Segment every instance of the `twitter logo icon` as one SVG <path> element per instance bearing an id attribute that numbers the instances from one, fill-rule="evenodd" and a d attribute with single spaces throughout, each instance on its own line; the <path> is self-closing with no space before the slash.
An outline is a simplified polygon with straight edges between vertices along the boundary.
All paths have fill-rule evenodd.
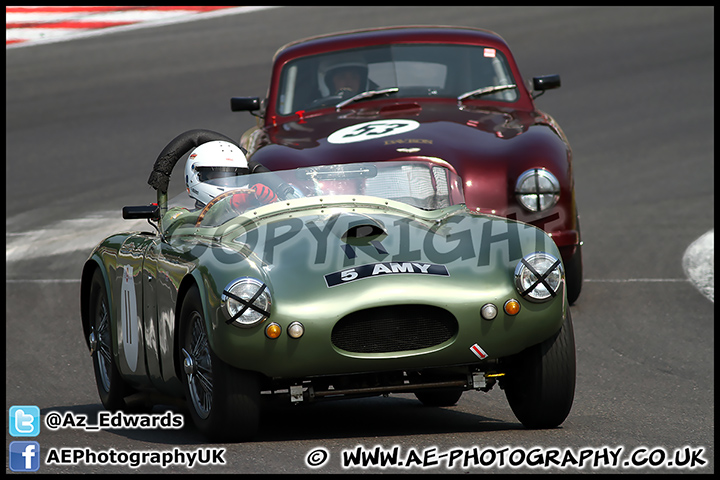
<path id="1" fill-rule="evenodd" d="M 40 409 L 36 406 L 12 406 L 9 411 L 9 432 L 12 437 L 33 437 L 38 435 L 40 431 Z"/>

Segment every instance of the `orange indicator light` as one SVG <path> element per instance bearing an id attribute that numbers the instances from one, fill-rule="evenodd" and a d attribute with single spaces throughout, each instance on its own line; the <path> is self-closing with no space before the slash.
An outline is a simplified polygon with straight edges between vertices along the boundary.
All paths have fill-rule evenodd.
<path id="1" fill-rule="evenodd" d="M 280 325 L 276 323 L 270 323 L 266 328 L 265 332 L 267 337 L 271 339 L 275 339 L 279 337 L 281 333 L 282 329 Z"/>
<path id="2" fill-rule="evenodd" d="M 518 301 L 514 299 L 509 299 L 504 305 L 504 309 L 507 314 L 513 316 L 520 312 L 520 305 Z"/>

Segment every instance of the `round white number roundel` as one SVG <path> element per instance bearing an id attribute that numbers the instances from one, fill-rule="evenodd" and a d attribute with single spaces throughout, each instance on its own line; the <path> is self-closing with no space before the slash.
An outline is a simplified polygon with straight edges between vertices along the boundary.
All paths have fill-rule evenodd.
<path id="1" fill-rule="evenodd" d="M 332 144 L 344 144 L 365 141 L 387 136 L 396 135 L 412 131 L 419 127 L 419 122 L 413 120 L 399 119 L 390 119 L 386 120 L 379 120 L 358 124 L 343 128 L 331 134 L 326 140 Z"/>

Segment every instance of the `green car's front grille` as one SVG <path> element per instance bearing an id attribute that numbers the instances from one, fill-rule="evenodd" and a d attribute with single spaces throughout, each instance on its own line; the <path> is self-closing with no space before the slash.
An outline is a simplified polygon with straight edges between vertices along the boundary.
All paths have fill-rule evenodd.
<path id="1" fill-rule="evenodd" d="M 383 353 L 414 350 L 435 346 L 448 340 L 457 333 L 458 327 L 455 317 L 449 312 L 441 308 L 425 305 L 395 305 L 397 306 L 380 307 L 357 311 L 342 318 L 334 327 L 332 333 L 332 342 L 335 347 L 352 353 Z"/>

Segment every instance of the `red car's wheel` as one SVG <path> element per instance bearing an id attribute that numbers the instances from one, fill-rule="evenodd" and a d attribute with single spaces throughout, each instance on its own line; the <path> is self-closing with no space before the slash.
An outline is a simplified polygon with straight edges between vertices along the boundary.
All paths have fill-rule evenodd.
<path id="1" fill-rule="evenodd" d="M 578 245 L 572 257 L 565 263 L 568 303 L 573 305 L 580 295 L 582 289 L 583 281 L 582 245 Z"/>

